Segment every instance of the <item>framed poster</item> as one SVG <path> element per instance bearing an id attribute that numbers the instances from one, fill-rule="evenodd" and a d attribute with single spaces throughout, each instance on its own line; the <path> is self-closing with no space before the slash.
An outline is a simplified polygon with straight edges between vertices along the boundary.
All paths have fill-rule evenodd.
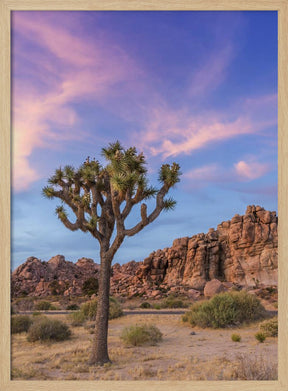
<path id="1" fill-rule="evenodd" d="M 1 87 L 3 94 L 1 105 L 1 208 L 2 226 L 1 301 L 3 308 L 1 323 L 1 380 L 3 389 L 109 389 L 135 388 L 196 389 L 287 390 L 287 271 L 285 236 L 288 212 L 286 199 L 287 109 L 287 1 L 225 2 L 202 1 L 150 2 L 44 2 L 2 1 L 1 20 L 3 53 Z M 111 205 L 112 225 L 117 233 L 109 232 L 109 249 L 113 259 L 111 290 L 121 303 L 127 316 L 111 321 L 107 360 L 100 366 L 88 362 L 91 341 L 94 332 L 89 322 L 77 328 L 66 314 L 69 306 L 80 307 L 83 289 L 98 289 L 93 284 L 101 280 L 99 268 L 92 260 L 100 264 L 103 227 L 103 205 L 108 208 L 109 190 L 114 201 Z M 179 310 L 194 328 L 181 321 L 181 314 L 172 308 L 182 299 L 182 307 L 209 296 L 209 288 L 216 293 L 240 289 L 258 296 L 273 315 L 279 310 L 279 341 L 258 330 L 260 323 L 241 327 L 238 319 L 226 324 L 190 321 L 195 314 L 186 309 Z M 11 300 L 18 317 L 36 325 L 54 318 L 65 335 L 67 324 L 73 332 L 65 342 L 39 341 L 25 332 L 10 335 L 11 320 L 10 312 Z M 147 327 L 157 340 L 153 346 L 141 348 L 125 341 L 134 323 Z M 46 305 L 60 312 L 41 318 L 35 313 Z M 99 181 L 96 194 L 89 178 L 92 170 Z M 107 189 L 101 180 L 114 170 L 113 180 Z M 82 270 L 93 267 L 97 279 L 93 280 Z M 76 220 L 67 216 L 64 208 L 67 204 L 76 216 Z M 140 206 L 144 199 L 148 204 L 134 212 L 131 205 Z M 43 198 L 43 193 L 49 198 L 58 198 L 62 205 Z M 77 193 L 78 176 L 85 176 Z M 132 159 L 139 169 L 130 172 Z M 146 186 L 146 173 L 154 187 Z M 132 315 L 129 306 L 142 313 Z M 279 285 L 277 279 L 277 262 L 279 256 Z M 134 186 L 129 195 L 127 182 Z M 100 296 L 105 284 L 100 282 Z M 279 307 L 276 300 L 278 283 Z M 170 213 L 159 215 L 166 208 Z M 110 308 L 117 302 L 113 298 Z"/>

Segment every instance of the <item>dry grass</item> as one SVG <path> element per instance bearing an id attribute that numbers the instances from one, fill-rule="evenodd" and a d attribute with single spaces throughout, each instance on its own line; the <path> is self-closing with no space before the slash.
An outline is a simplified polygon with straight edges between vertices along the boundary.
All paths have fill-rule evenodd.
<path id="1" fill-rule="evenodd" d="M 242 378 L 244 370 L 241 366 L 241 355 L 249 354 L 250 357 L 263 357 L 267 356 L 274 367 L 277 360 L 277 338 L 267 338 L 263 344 L 257 343 L 254 336 L 258 328 L 258 324 L 240 329 L 233 329 L 234 333 L 241 332 L 242 341 L 236 344 L 231 340 L 231 329 L 217 330 L 194 328 L 196 335 L 191 335 L 191 327 L 182 323 L 179 315 L 155 315 L 130 315 L 110 321 L 109 334 L 109 353 L 112 364 L 101 367 L 90 367 L 87 363 L 91 343 L 92 335 L 82 327 L 72 328 L 72 335 L 70 340 L 56 343 L 31 343 L 27 342 L 25 333 L 12 335 L 12 379 L 33 380 L 135 380 L 226 380 Z M 163 340 L 158 346 L 126 347 L 120 340 L 121 333 L 124 328 L 133 324 L 143 324 L 148 322 L 155 324 L 163 334 Z M 66 315 L 48 315 L 50 316 L 67 322 Z M 266 367 L 268 376 L 275 376 L 274 369 L 270 371 Z"/>

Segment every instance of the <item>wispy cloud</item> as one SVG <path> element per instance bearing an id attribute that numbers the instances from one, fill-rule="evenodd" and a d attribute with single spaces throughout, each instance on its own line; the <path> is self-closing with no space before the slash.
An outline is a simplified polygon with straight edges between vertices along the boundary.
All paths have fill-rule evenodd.
<path id="1" fill-rule="evenodd" d="M 115 85 L 125 80 L 128 84 L 137 70 L 130 58 L 117 46 L 110 47 L 108 42 L 92 42 L 82 37 L 73 30 L 73 25 L 63 27 L 58 23 L 53 23 L 53 19 L 43 18 L 37 14 L 31 23 L 31 16 L 26 13 L 16 13 L 13 17 L 13 34 L 20 34 L 24 38 L 29 51 L 29 45 L 34 46 L 34 51 L 29 53 L 32 59 L 27 56 L 27 46 L 15 45 L 13 51 L 13 62 L 15 73 L 13 81 L 13 115 L 12 119 L 13 133 L 13 183 L 16 191 L 27 189 L 31 183 L 39 178 L 39 174 L 36 168 L 30 165 L 29 158 L 36 147 L 52 147 L 57 140 L 58 147 L 61 140 L 80 139 L 83 133 L 70 131 L 79 119 L 73 104 L 87 100 L 102 101 L 108 94 L 113 95 Z"/>
<path id="2" fill-rule="evenodd" d="M 191 79 L 189 90 L 189 95 L 198 99 L 205 94 L 210 93 L 214 90 L 223 82 L 226 77 L 228 69 L 235 55 L 233 46 L 231 43 L 227 43 L 225 46 L 207 56 L 206 60 L 193 75 Z"/>
<path id="3" fill-rule="evenodd" d="M 142 140 L 143 147 L 146 147 L 150 151 L 152 155 L 162 155 L 163 159 L 172 156 L 183 154 L 190 154 L 192 151 L 202 149 L 209 145 L 221 142 L 241 136 L 251 134 L 262 134 L 267 128 L 277 125 L 277 95 L 268 95 L 251 99 L 249 103 L 245 100 L 241 102 L 238 102 L 237 106 L 226 111 L 219 112 L 203 111 L 196 115 L 192 115 L 188 109 L 174 110 L 166 106 L 162 103 L 155 107 L 151 110 L 149 119 L 142 134 L 138 135 L 138 140 Z"/>
<path id="4" fill-rule="evenodd" d="M 220 186 L 224 184 L 231 183 L 251 182 L 262 177 L 270 171 L 271 171 L 271 166 L 267 163 L 263 163 L 256 161 L 256 157 L 251 157 L 245 161 L 242 160 L 235 163 L 230 167 L 224 167 L 217 163 L 208 164 L 194 169 L 183 174 L 184 186 L 188 188 L 193 188 L 193 189 L 206 187 L 212 183 Z"/>

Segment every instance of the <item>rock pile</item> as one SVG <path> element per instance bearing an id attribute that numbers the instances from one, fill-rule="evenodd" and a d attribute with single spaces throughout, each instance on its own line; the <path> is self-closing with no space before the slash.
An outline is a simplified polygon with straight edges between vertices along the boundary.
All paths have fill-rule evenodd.
<path id="1" fill-rule="evenodd" d="M 115 264 L 112 269 L 111 286 L 111 294 L 130 296 L 138 296 L 157 298 L 169 293 L 183 293 L 192 298 L 197 298 L 209 281 L 206 292 L 212 289 L 227 290 L 236 285 L 250 287 L 277 285 L 278 261 L 278 235 L 277 231 L 278 219 L 275 212 L 270 212 L 259 206 L 248 206 L 244 217 L 237 214 L 230 220 L 220 223 L 215 231 L 212 227 L 207 234 L 202 233 L 189 237 L 174 240 L 172 247 L 152 252 L 143 262 L 132 261 L 123 265 Z M 32 257 L 14 271 L 12 275 L 12 282 L 13 294 L 17 296 L 24 291 L 31 295 L 45 295 L 53 291 L 66 295 L 80 294 L 84 280 L 92 276 L 96 277 L 100 267 L 90 259 L 82 258 L 75 264 L 65 261 L 64 257 L 59 255 L 46 262 L 42 262 L 36 258 Z"/>

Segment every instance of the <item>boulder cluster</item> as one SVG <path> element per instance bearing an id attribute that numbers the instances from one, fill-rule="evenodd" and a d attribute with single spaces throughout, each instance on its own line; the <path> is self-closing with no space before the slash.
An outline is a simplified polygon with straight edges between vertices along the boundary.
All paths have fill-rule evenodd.
<path id="1" fill-rule="evenodd" d="M 277 286 L 278 262 L 278 219 L 275 212 L 270 212 L 259 206 L 248 206 L 244 217 L 236 214 L 233 218 L 218 225 L 216 230 L 211 228 L 207 234 L 201 233 L 193 236 L 174 240 L 172 247 L 152 252 L 144 261 L 140 262 L 131 261 L 123 265 L 116 264 L 112 267 L 111 286 L 111 294 L 121 296 L 140 296 L 146 298 L 159 298 L 169 293 L 182 294 L 192 298 L 196 298 L 203 293 L 207 296 L 238 286 L 246 287 L 269 286 Z M 77 295 L 81 294 L 84 281 L 90 277 L 97 277 L 99 266 L 91 259 L 82 258 L 75 263 L 65 261 L 63 256 L 59 255 L 46 262 L 41 262 L 38 258 L 31 257 L 12 273 L 12 295 L 18 296 L 24 293 L 30 295 L 45 296 L 49 294 Z"/>

